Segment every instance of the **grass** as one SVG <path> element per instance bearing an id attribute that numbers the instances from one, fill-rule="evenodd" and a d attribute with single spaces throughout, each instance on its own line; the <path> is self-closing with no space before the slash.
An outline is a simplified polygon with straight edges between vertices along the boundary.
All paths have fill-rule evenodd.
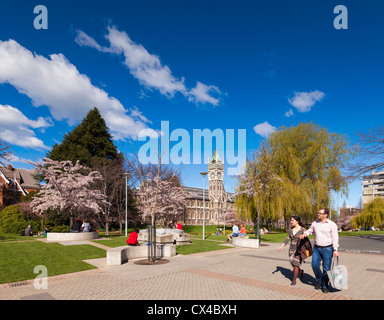
<path id="1" fill-rule="evenodd" d="M 31 241 L 36 239 L 36 237 L 21 236 L 16 234 L 11 234 L 1 233 L 0 236 L 0 244 L 1 242 L 18 241 Z"/>
<path id="2" fill-rule="evenodd" d="M 220 250 L 231 248 L 232 247 L 226 246 L 219 245 L 225 242 L 208 241 L 202 240 L 193 239 L 191 240 L 192 244 L 190 245 L 178 245 L 176 246 L 176 250 L 177 254 L 179 254 L 186 255 L 195 253 L 211 251 Z"/>
<path id="3" fill-rule="evenodd" d="M 108 240 L 92 240 L 92 242 L 95 242 L 103 245 L 109 247 L 113 248 L 121 246 L 127 245 L 126 240 L 128 239 L 124 236 L 120 236 L 120 235 L 118 236 L 103 236 Z"/>
<path id="4" fill-rule="evenodd" d="M 87 270 L 96 268 L 82 261 L 82 260 L 87 259 L 101 258 L 106 256 L 105 250 L 89 245 L 64 246 L 56 243 L 49 244 L 38 241 L 24 241 L 26 242 L 0 243 L 0 283 L 14 282 L 36 278 L 37 274 L 34 274 L 34 268 L 38 265 L 42 265 L 46 267 L 48 271 L 48 276 L 56 275 Z"/>
<path id="5" fill-rule="evenodd" d="M 37 237 L 28 237 L 12 234 L 0 234 L 0 283 L 4 283 L 20 281 L 36 278 L 37 274 L 33 272 L 36 265 L 43 265 L 47 268 L 49 276 L 94 269 L 94 267 L 82 261 L 86 259 L 102 258 L 107 256 L 105 250 L 89 245 L 83 245 L 65 246 L 55 243 L 44 243 L 39 241 L 35 241 Z M 201 252 L 226 249 L 231 247 L 219 245 L 225 243 L 227 235 L 231 233 L 231 229 L 226 228 L 226 235 L 214 235 L 217 231 L 217 226 L 206 226 L 205 233 L 206 240 L 202 240 L 202 226 L 184 226 L 184 231 L 192 235 L 192 244 L 188 245 L 177 245 L 176 250 L 178 254 L 186 255 Z M 126 245 L 126 237 L 119 235 L 111 235 L 105 237 L 109 240 L 93 240 L 109 247 L 116 247 Z M 281 243 L 285 240 L 287 233 L 281 232 L 275 232 L 265 235 L 261 235 L 261 242 L 274 243 Z M 362 236 L 384 234 L 384 231 L 358 231 L 354 232 L 340 232 L 338 236 Z M 249 238 L 254 238 L 255 234 L 249 234 Z"/>
<path id="6" fill-rule="evenodd" d="M 362 236 L 373 235 L 377 235 L 384 234 L 384 230 L 379 230 L 381 231 L 352 231 L 354 232 L 345 231 L 339 232 L 339 237 L 350 236 Z"/>

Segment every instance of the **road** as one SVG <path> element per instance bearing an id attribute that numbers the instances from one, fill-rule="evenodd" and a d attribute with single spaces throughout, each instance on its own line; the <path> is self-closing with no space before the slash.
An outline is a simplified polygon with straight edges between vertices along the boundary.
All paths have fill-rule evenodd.
<path id="1" fill-rule="evenodd" d="M 384 255 L 384 235 L 370 235 L 366 236 L 357 236 L 339 237 L 339 244 L 340 246 L 339 251 L 342 252 L 361 253 L 366 254 L 375 254 Z"/>

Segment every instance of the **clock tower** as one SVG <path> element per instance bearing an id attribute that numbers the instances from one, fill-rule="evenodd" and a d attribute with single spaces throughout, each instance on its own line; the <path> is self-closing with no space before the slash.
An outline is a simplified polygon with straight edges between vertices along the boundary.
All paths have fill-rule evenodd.
<path id="1" fill-rule="evenodd" d="M 216 149 L 212 158 L 208 165 L 208 170 L 209 192 L 209 199 L 213 204 L 213 208 L 218 208 L 222 206 L 218 204 L 225 203 L 226 199 L 226 195 L 223 182 L 224 170 L 224 164 L 220 158 Z"/>

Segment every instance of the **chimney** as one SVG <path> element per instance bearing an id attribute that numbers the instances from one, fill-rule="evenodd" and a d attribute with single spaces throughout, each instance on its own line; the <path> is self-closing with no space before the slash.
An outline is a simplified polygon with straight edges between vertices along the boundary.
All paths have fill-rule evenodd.
<path id="1" fill-rule="evenodd" d="M 7 168 L 10 172 L 11 170 L 12 172 L 13 168 L 11 164 L 8 164 Z"/>

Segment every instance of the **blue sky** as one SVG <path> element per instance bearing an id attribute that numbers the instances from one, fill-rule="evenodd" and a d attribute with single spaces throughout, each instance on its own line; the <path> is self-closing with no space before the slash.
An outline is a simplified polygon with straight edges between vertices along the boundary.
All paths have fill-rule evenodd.
<path id="1" fill-rule="evenodd" d="M 247 155 L 255 150 L 268 132 L 283 125 L 288 126 L 310 121 L 355 140 L 357 131 L 370 129 L 382 125 L 383 105 L 383 58 L 384 4 L 380 1 L 333 0 L 206 1 L 161 1 L 157 0 L 123 1 L 52 1 L 17 0 L 3 3 L 0 18 L 0 137 L 10 144 L 14 153 L 13 166 L 28 167 L 24 159 L 38 161 L 95 106 L 101 110 L 120 150 L 130 151 L 128 140 L 144 129 L 160 131 L 162 121 L 169 121 L 170 130 L 181 128 L 192 134 L 193 129 L 246 130 Z M 202 187 L 202 178 L 198 173 L 206 169 L 205 165 L 189 164 L 183 166 L 184 185 Z M 335 5 L 344 4 L 348 10 L 348 30 L 336 30 L 333 25 Z M 45 5 L 48 10 L 48 29 L 35 29 L 33 23 L 38 14 L 32 13 L 36 5 Z M 355 206 L 361 195 L 361 183 L 355 183 L 350 186 L 350 194 L 346 201 L 348 205 Z M 225 178 L 226 189 L 232 192 L 235 182 L 228 174 Z M 340 206 L 345 198 L 341 198 L 335 203 Z"/>

